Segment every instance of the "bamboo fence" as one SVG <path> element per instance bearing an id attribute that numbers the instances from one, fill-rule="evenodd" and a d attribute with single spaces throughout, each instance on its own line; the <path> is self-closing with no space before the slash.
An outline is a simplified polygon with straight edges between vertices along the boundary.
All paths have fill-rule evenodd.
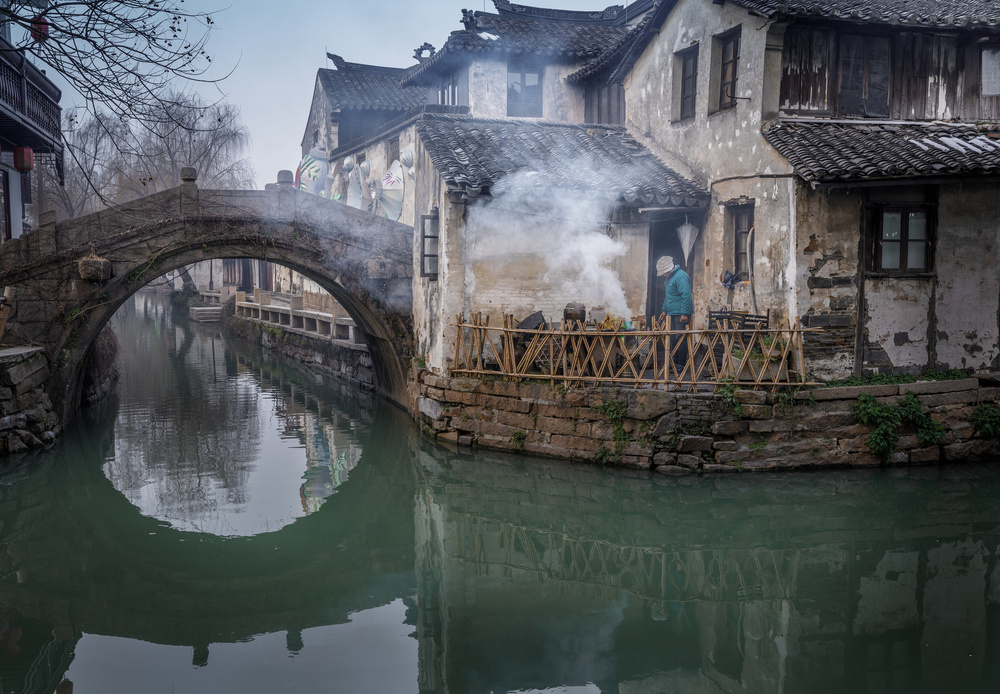
<path id="1" fill-rule="evenodd" d="M 557 329 L 543 325 L 533 330 L 517 328 L 512 315 L 504 315 L 502 326 L 490 326 L 488 315 L 474 314 L 468 323 L 460 313 L 453 325 L 457 330 L 453 375 L 496 376 L 511 380 L 535 379 L 561 383 L 567 387 L 590 385 L 614 385 L 638 387 L 672 387 L 693 391 L 733 384 L 749 389 L 772 389 L 809 384 L 803 357 L 803 333 L 818 330 L 796 327 L 739 329 L 727 326 L 703 330 L 668 330 L 668 320 L 655 318 L 647 328 L 639 318 L 634 323 L 642 327 L 631 330 L 623 320 L 599 322 L 573 321 Z"/>

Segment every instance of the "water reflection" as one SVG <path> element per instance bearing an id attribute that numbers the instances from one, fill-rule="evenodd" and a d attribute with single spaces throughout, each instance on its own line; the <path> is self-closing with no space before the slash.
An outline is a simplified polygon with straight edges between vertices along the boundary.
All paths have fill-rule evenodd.
<path id="1" fill-rule="evenodd" d="M 250 363 L 250 352 L 226 349 L 218 325 L 194 324 L 173 316 L 165 296 L 141 292 L 120 312 L 113 324 L 122 346 L 121 406 L 115 426 L 115 445 L 104 466 L 105 474 L 125 496 L 145 513 L 181 529 L 230 536 L 274 531 L 315 510 L 344 482 L 362 454 L 354 428 L 363 418 L 343 420 L 329 417 L 320 400 L 306 394 L 295 379 L 287 380 L 282 368 L 266 362 Z"/>
<path id="2" fill-rule="evenodd" d="M 1000 683 L 1000 469 L 989 466 L 915 469 L 910 471 L 675 479 L 491 454 L 451 451 L 422 442 L 401 411 L 205 333 L 180 330 L 156 312 L 145 330 L 173 336 L 176 355 L 157 356 L 155 340 L 137 334 L 130 348 L 149 355 L 150 383 L 123 383 L 120 403 L 100 408 L 59 447 L 0 478 L 0 692 L 52 692 L 69 680 L 81 691 L 279 691 L 648 693 L 655 692 L 920 692 L 995 691 Z M 192 493 L 199 475 L 203 489 L 239 488 L 247 505 L 272 482 L 286 507 L 290 489 L 300 516 L 273 532 L 232 536 L 190 531 L 212 519 Z M 238 443 L 241 463 L 219 461 L 229 435 L 219 430 L 202 443 L 187 430 L 237 427 L 257 423 Z M 195 416 L 174 405 L 174 387 L 218 400 Z M 156 499 L 172 516 L 152 514 L 132 499 Z M 217 511 L 234 503 L 216 491 L 204 494 Z M 145 427 L 158 432 L 151 447 L 140 440 Z M 280 454 L 268 455 L 270 440 L 281 442 Z"/>

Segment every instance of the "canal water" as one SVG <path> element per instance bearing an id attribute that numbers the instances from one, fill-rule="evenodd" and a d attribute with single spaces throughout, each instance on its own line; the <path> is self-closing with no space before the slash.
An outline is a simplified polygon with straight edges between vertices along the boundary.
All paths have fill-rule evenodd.
<path id="1" fill-rule="evenodd" d="M 113 320 L 123 349 L 117 397 L 92 410 L 57 446 L 0 472 L 0 692 L 379 692 L 629 694 L 664 692 L 985 692 L 1000 689 L 1000 475 L 991 465 L 814 474 L 671 477 L 442 447 L 425 441 L 403 413 L 385 402 L 224 338 L 218 327 L 174 318 L 163 296 L 141 293 Z"/>

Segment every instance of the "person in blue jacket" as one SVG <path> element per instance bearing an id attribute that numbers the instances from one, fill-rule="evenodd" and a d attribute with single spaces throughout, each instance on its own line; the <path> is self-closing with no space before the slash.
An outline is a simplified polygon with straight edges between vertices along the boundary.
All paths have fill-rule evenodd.
<path id="1" fill-rule="evenodd" d="M 681 268 L 675 265 L 672 256 L 663 256 L 656 262 L 657 277 L 664 277 L 665 289 L 665 297 L 661 309 L 662 313 L 669 317 L 669 330 L 691 330 L 694 309 L 691 283 L 689 275 Z M 688 356 L 687 340 L 682 340 L 679 346 L 673 352 L 673 360 L 678 373 L 682 372 L 687 362 Z"/>

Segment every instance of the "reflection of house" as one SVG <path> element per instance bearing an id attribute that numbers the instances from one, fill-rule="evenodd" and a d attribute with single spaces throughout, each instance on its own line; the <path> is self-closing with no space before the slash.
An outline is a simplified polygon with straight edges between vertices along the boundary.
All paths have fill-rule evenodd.
<path id="1" fill-rule="evenodd" d="M 954 481 L 913 476 L 906 491 L 890 492 L 873 477 L 840 477 L 784 488 L 743 483 L 672 486 L 667 504 L 662 489 L 610 480 L 596 473 L 589 477 L 534 476 L 526 492 L 524 470 L 516 461 L 419 452 L 423 484 L 414 505 L 421 685 L 425 691 L 522 691 L 596 684 L 601 692 L 862 692 L 995 691 L 1000 673 L 1000 573 L 993 558 L 998 538 L 992 530 L 973 531 L 995 511 L 989 492 L 972 484 L 973 476 Z M 795 509 L 793 526 L 760 508 Z M 933 502 L 917 508 L 907 501 L 917 490 Z M 854 491 L 840 495 L 845 483 Z"/>
<path id="2" fill-rule="evenodd" d="M 459 312 L 514 313 L 519 319 L 539 308 L 551 321 L 565 302 L 578 300 L 622 314 L 656 314 L 660 305 L 652 265 L 664 253 L 683 261 L 695 282 L 696 326 L 703 326 L 709 309 L 736 308 L 825 329 L 823 335 L 806 337 L 810 371 L 826 378 L 863 370 L 916 371 L 931 366 L 987 368 L 998 361 L 1000 285 L 995 272 L 1000 197 L 992 178 L 1000 168 L 1000 8 L 994 3 L 970 0 L 944 12 L 935 0 L 892 0 L 858 10 L 855 1 L 657 0 L 592 13 L 539 9 L 495 0 L 496 13 L 468 12 L 439 52 L 426 44 L 417 50 L 417 64 L 399 72 L 337 62 L 335 71 L 320 71 L 302 154 L 315 157 L 324 146 L 328 169 L 319 192 L 414 225 L 415 297 L 419 349 L 435 368 L 448 367 L 448 325 Z M 342 136 L 340 97 L 355 116 L 368 108 L 379 115 Z M 703 230 L 684 250 L 675 230 L 687 220 Z M 425 91 L 423 111 L 402 112 L 417 86 Z M 727 270 L 743 280 L 729 290 L 718 279 Z"/>

